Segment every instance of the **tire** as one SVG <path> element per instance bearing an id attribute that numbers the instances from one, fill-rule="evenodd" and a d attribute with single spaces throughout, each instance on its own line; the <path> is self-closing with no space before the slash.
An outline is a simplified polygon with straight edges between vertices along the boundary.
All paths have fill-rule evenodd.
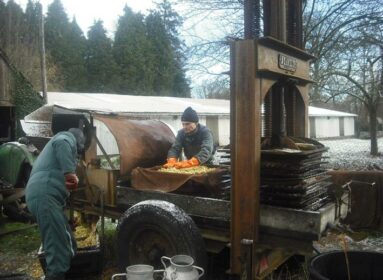
<path id="1" fill-rule="evenodd" d="M 14 201 L 7 204 L 3 205 L 3 213 L 9 218 L 14 221 L 25 223 L 32 223 L 37 222 L 33 216 L 29 211 L 25 203 L 25 196 L 24 196 Z M 32 167 L 29 163 L 24 163 L 21 169 L 16 185 L 19 188 L 25 188 L 29 179 Z"/>
<path id="2" fill-rule="evenodd" d="M 171 257 L 178 254 L 185 254 L 193 257 L 196 265 L 206 268 L 207 257 L 204 242 L 200 233 L 194 222 L 183 210 L 171 203 L 157 200 L 148 200 L 137 204 L 127 210 L 119 221 L 117 229 L 118 261 L 121 271 L 125 270 L 127 266 L 135 264 L 147 264 L 151 265 L 156 269 L 164 268 L 160 260 L 161 256 Z"/>
<path id="3" fill-rule="evenodd" d="M 36 222 L 34 217 L 33 216 L 29 211 L 25 205 L 25 207 L 18 202 L 20 201 L 14 201 L 3 206 L 3 212 L 7 217 L 13 221 L 25 223 L 32 223 Z"/>

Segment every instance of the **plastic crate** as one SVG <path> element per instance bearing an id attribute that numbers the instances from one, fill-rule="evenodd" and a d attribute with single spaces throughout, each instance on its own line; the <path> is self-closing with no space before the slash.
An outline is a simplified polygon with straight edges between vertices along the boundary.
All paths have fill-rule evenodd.
<path id="1" fill-rule="evenodd" d="M 102 257 L 100 247 L 96 247 L 78 248 L 76 254 L 73 258 L 71 262 L 71 268 L 67 271 L 66 276 L 67 279 L 84 279 L 85 276 L 101 274 L 102 270 Z M 46 265 L 45 255 L 41 245 L 38 252 L 39 261 L 45 275 L 46 271 Z"/>

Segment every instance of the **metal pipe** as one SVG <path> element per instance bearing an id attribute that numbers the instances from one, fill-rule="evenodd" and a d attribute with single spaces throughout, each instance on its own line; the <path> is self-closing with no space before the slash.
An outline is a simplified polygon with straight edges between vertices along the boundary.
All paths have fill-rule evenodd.
<path id="1" fill-rule="evenodd" d="M 37 3 L 41 13 L 40 14 L 39 34 L 40 36 L 40 56 L 41 76 L 42 90 L 44 103 L 47 104 L 47 80 L 46 76 L 47 76 L 46 72 L 46 68 L 45 47 L 45 42 L 44 27 L 44 23 L 43 6 L 39 3 Z"/>
<path id="2" fill-rule="evenodd" d="M 104 250 L 105 238 L 105 234 L 104 230 L 105 226 L 105 220 L 104 201 L 104 192 L 101 188 L 100 191 L 100 195 L 101 213 L 101 228 L 100 243 L 101 259 L 101 263 L 103 263 Z"/>

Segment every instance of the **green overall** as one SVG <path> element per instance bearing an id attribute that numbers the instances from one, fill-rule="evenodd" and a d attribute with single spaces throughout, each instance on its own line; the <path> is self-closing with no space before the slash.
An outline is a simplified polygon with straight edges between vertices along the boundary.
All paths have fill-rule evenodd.
<path id="1" fill-rule="evenodd" d="M 75 253 L 76 249 L 76 243 L 64 212 L 64 208 L 69 194 L 65 186 L 65 173 L 74 173 L 76 168 L 76 156 L 77 154 L 76 141 L 73 135 L 68 132 L 61 132 L 54 136 L 47 144 L 35 162 L 26 189 L 26 200 L 28 208 L 36 218 L 40 231 L 47 264 L 46 276 L 52 276 L 61 275 L 69 270 L 71 260 Z"/>

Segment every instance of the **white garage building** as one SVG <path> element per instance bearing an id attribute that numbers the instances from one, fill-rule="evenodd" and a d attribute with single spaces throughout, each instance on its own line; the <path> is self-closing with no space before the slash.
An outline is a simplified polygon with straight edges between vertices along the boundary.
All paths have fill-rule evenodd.
<path id="1" fill-rule="evenodd" d="M 355 119 L 358 115 L 343 112 L 314 107 L 309 106 L 309 132 L 310 138 L 322 138 L 345 137 L 355 136 Z"/>
<path id="2" fill-rule="evenodd" d="M 205 124 L 211 129 L 214 135 L 216 143 L 221 146 L 229 144 L 230 139 L 230 103 L 228 100 L 212 99 L 202 99 L 148 96 L 140 96 L 109 94 L 78 93 L 48 92 L 48 105 L 58 105 L 73 109 L 80 109 L 112 113 L 116 113 L 151 119 L 157 119 L 166 123 L 176 131 L 181 128 L 181 122 L 180 117 L 185 108 L 190 106 L 198 112 L 200 119 L 200 123 Z M 355 134 L 354 127 L 354 122 L 356 115 L 347 113 L 318 108 L 309 106 L 309 130 L 311 138 L 322 138 L 352 136 Z"/>

